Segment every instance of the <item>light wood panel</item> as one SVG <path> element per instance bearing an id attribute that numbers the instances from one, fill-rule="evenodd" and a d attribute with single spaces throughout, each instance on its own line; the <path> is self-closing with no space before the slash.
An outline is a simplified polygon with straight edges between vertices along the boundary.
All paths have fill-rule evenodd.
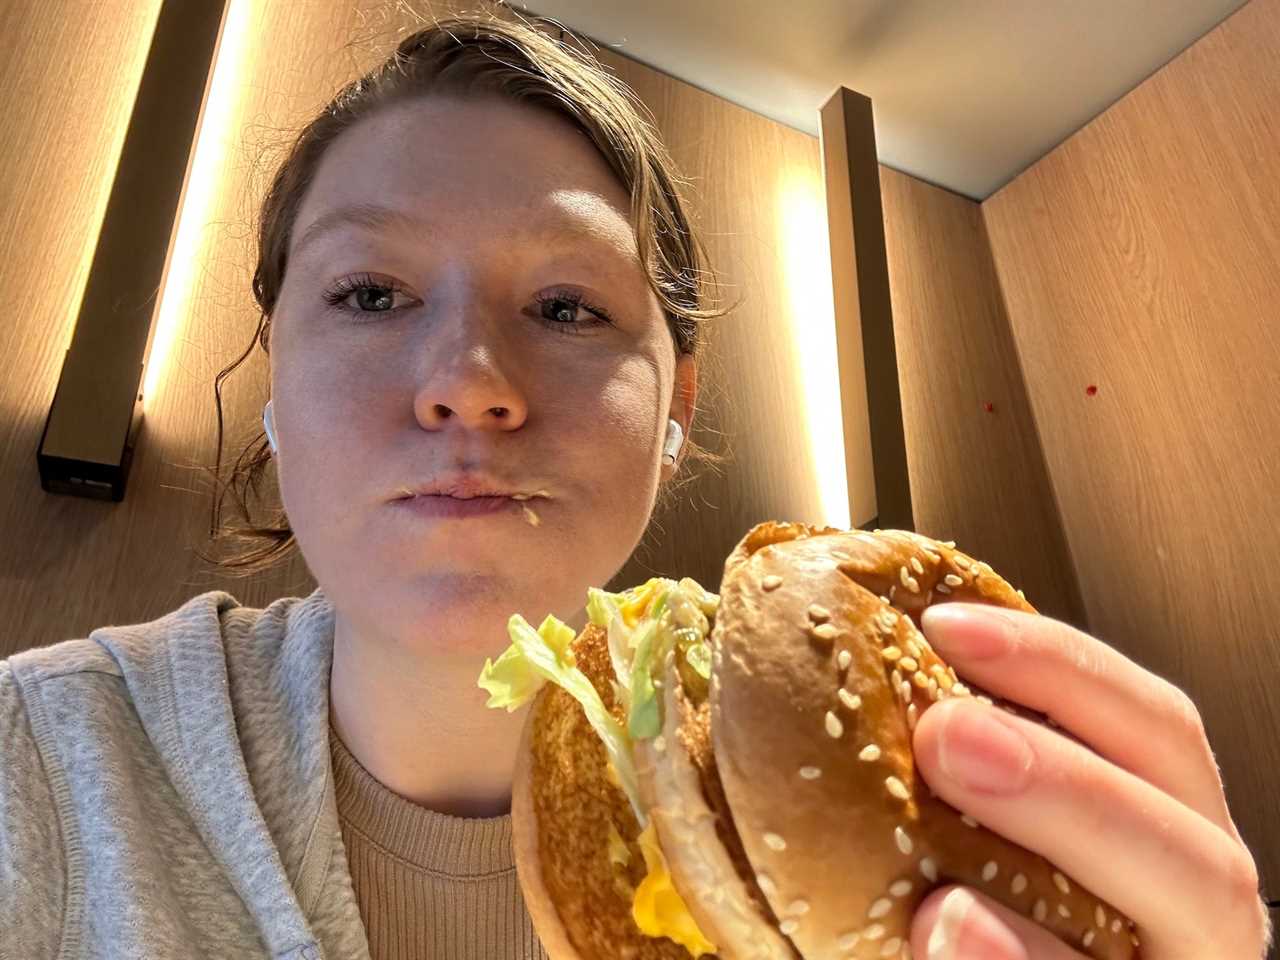
<path id="1" fill-rule="evenodd" d="M 1280 713 L 1272 681 L 1280 670 L 1280 595 L 1270 577 L 1280 548 L 1280 511 L 1274 491 L 1280 457 L 1280 271 L 1280 130 L 1275 105 L 1280 102 L 1280 0 L 1253 0 L 981 205 L 1017 354 L 1093 633 L 1189 693 L 1204 719 L 1234 816 L 1259 865 L 1268 899 L 1280 898 L 1280 837 L 1276 830 L 1280 787 Z"/>
<path id="2" fill-rule="evenodd" d="M 1039 612 L 1087 630 L 1072 560 L 1066 548 L 1056 506 L 1000 292 L 978 203 L 881 165 L 888 257 L 909 472 L 917 530 L 936 539 L 955 540 L 960 548 L 985 561 L 1023 593 Z"/>

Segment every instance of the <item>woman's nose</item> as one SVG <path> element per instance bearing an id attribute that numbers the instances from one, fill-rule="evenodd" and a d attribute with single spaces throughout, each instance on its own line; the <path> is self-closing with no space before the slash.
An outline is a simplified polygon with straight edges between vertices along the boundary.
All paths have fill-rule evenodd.
<path id="1" fill-rule="evenodd" d="M 516 429 L 522 425 L 527 415 L 527 402 L 522 392 L 501 367 L 490 358 L 482 360 L 473 358 L 468 362 L 450 364 L 448 369 L 439 371 L 421 386 L 415 403 L 424 426 L 440 427 L 452 420 L 459 420 L 463 425 L 477 429 Z"/>

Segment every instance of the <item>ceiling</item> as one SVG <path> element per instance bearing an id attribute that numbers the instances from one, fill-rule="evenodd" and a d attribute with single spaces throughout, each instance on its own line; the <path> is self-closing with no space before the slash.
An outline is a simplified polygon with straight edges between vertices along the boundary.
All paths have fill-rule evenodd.
<path id="1" fill-rule="evenodd" d="M 790 3 L 743 0 L 539 0 L 532 6 L 508 0 L 522 16 L 547 16 L 598 44 L 817 138 L 819 108 L 842 85 L 871 98 L 880 163 L 978 201 L 986 199 L 1244 5 L 1245 0 L 799 0 Z"/>

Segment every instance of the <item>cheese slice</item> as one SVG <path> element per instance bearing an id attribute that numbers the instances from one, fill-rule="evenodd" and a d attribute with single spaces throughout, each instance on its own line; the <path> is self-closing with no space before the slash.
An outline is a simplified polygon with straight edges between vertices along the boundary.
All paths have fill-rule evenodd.
<path id="1" fill-rule="evenodd" d="M 667 937 L 685 947 L 693 958 L 716 952 L 716 946 L 705 938 L 672 881 L 656 835 L 656 826 L 652 819 L 638 838 L 648 872 L 636 890 L 632 911 L 633 918 L 643 933 L 652 937 Z"/>

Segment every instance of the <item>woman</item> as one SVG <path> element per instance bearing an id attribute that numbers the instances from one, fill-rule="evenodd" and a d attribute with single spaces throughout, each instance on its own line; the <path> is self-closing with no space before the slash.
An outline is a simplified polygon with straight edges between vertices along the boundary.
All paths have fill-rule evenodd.
<path id="1" fill-rule="evenodd" d="M 700 259 L 676 190 L 673 166 L 620 84 L 568 48 L 523 25 L 461 18 L 438 23 L 405 40 L 389 63 L 346 90 L 304 130 L 265 198 L 254 290 L 264 315 L 259 340 L 269 350 L 272 400 L 264 416 L 270 444 L 250 459 L 251 477 L 274 457 L 288 521 L 255 529 L 271 546 L 233 562 L 252 567 L 298 545 L 321 588 L 253 611 L 216 590 L 149 624 L 104 629 L 0 662 L 0 729 L 6 752 L 0 784 L 0 954 L 17 957 L 542 957 L 519 895 L 510 843 L 511 774 L 520 720 L 485 708 L 478 665 L 506 642 L 503 625 L 514 611 L 537 623 L 549 612 L 580 630 L 587 586 L 606 584 L 628 559 L 684 457 L 713 458 L 687 443 L 695 410 L 701 325 Z M 1088 637 L 1044 617 L 1018 620 L 1019 671 L 1004 682 L 961 648 L 983 637 L 983 621 L 926 625 L 931 639 L 989 690 L 1063 718 L 1069 697 L 1103 705 L 1109 725 L 1072 730 L 1118 766 L 1041 727 L 1029 732 L 1036 761 L 1010 798 L 960 787 L 941 772 L 939 722 L 920 723 L 916 740 L 925 777 L 950 802 L 1034 850 L 1103 840 L 1084 882 L 1140 922 L 1144 960 L 1260 955 L 1265 934 L 1254 865 L 1231 822 L 1197 713 L 1181 693 Z M 947 901 L 944 886 L 921 905 L 910 955 L 1062 960 L 1079 954 L 983 896 Z M 1137 729 L 1162 749 L 1125 753 L 1108 736 Z M 475 494 L 504 494 L 489 510 L 460 502 Z M 1147 825 L 1153 808 L 1172 826 L 1166 835 Z"/>

